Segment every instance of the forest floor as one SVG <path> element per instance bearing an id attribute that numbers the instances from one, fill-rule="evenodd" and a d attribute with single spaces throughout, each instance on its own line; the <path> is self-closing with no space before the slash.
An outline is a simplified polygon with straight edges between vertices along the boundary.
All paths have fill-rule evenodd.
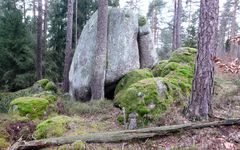
<path id="1" fill-rule="evenodd" d="M 201 129 L 193 129 L 163 136 L 152 139 L 140 140 L 136 140 L 127 142 L 110 144 L 87 144 L 86 147 L 87 150 L 132 150 L 157 150 L 161 149 L 174 150 L 210 150 L 231 150 L 240 149 L 240 126 L 223 126 L 221 127 L 213 127 Z M 225 74 L 218 71 L 216 75 L 215 82 L 215 93 L 213 101 L 213 113 L 215 117 L 210 119 L 210 121 L 216 121 L 222 119 L 239 118 L 240 114 L 240 78 L 236 75 Z M 86 112 L 76 112 L 78 116 L 81 116 L 87 122 L 100 122 L 104 124 L 104 126 L 101 131 L 113 131 L 124 130 L 124 126 L 119 124 L 116 119 L 118 115 L 122 113 L 120 109 L 114 107 L 113 105 L 109 104 L 108 106 L 101 110 L 95 109 L 96 112 L 92 111 L 92 113 Z M 159 121 L 149 125 L 148 127 L 153 126 L 173 125 L 180 124 L 189 123 L 189 121 L 183 116 L 182 111 L 183 110 L 177 106 L 172 106 L 163 116 Z M 70 105 L 71 111 L 74 112 L 74 107 L 87 107 L 85 106 Z M 66 103 L 65 106 L 69 106 Z M 86 106 L 89 107 L 94 107 L 93 106 Z"/>
<path id="2" fill-rule="evenodd" d="M 163 136 L 152 138 L 154 139 L 136 140 L 127 142 L 108 144 L 110 143 L 92 144 L 86 144 L 86 149 L 89 150 L 157 150 L 161 149 L 174 150 L 209 150 L 207 149 L 216 150 L 231 150 L 240 149 L 240 126 L 224 126 L 220 127 L 213 127 L 201 129 L 192 129 L 185 131 L 181 131 Z M 82 121 L 77 123 L 76 127 L 69 126 L 71 129 L 62 136 L 69 136 L 81 133 L 85 134 L 93 132 L 100 132 L 124 130 L 124 125 L 120 125 L 116 119 L 122 112 L 120 109 L 115 107 L 112 101 L 104 101 L 84 103 L 74 102 L 67 100 L 63 101 L 65 114 Z M 215 117 L 210 119 L 210 121 L 214 121 L 222 119 L 236 118 L 240 118 L 240 77 L 236 75 L 227 74 L 217 71 L 215 78 L 215 92 L 212 104 L 213 104 L 213 113 Z M 190 122 L 183 116 L 183 112 L 182 108 L 178 107 L 178 103 L 177 103 L 169 109 L 163 116 L 163 117 L 156 122 L 149 125 L 148 127 L 182 124 Z M 6 119 L 8 117 L 0 113 L 0 130 L 3 123 Z M 61 149 L 71 149 L 71 145 L 68 145 Z M 14 131 L 11 138 L 17 135 L 15 131 Z M 52 147 L 47 149 L 53 149 Z M 77 127 L 81 126 L 81 128 Z"/>
<path id="3" fill-rule="evenodd" d="M 178 150 L 178 149 L 185 150 L 215 150 L 231 150 L 240 149 L 240 126 L 223 126 L 221 127 L 213 128 L 213 127 L 201 129 L 195 129 L 189 130 L 154 138 L 155 139 L 137 140 L 128 142 L 112 144 L 86 144 L 87 150 L 95 150 L 104 149 L 110 150 L 114 149 L 129 150 L 157 150 L 161 149 Z M 213 101 L 213 113 L 216 118 L 211 118 L 210 121 L 215 121 L 220 119 L 239 118 L 240 114 L 240 78 L 236 75 L 226 74 L 218 71 L 216 75 L 215 82 L 215 93 Z M 120 130 L 124 130 L 124 126 L 118 124 L 116 120 L 117 116 L 122 112 L 118 109 L 114 107 L 108 109 L 103 113 L 99 113 L 99 115 L 85 116 L 81 116 L 88 121 L 106 122 L 105 131 Z M 164 114 L 163 118 L 154 124 L 148 126 L 156 126 L 181 124 L 190 122 L 182 115 L 182 110 L 176 106 L 172 106 L 169 111 Z"/>

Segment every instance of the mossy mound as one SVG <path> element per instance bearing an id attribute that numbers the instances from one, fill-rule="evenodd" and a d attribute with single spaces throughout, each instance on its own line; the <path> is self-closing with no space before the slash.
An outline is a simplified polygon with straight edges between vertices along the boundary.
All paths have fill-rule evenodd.
<path id="1" fill-rule="evenodd" d="M 18 98 L 13 100 L 10 104 L 11 107 L 10 112 L 16 113 L 15 112 L 21 116 L 25 116 L 32 119 L 42 116 L 46 110 L 49 104 L 49 101 L 43 98 L 29 97 L 20 97 Z"/>
<path id="2" fill-rule="evenodd" d="M 130 85 L 137 82 L 138 81 L 143 80 L 141 79 L 152 78 L 153 76 L 153 75 L 150 69 L 137 69 L 139 70 L 135 70 L 131 71 L 122 78 L 117 85 L 116 90 L 115 88 L 115 93 L 116 95 L 119 91 L 127 89 Z"/>
<path id="3" fill-rule="evenodd" d="M 53 103 L 57 100 L 57 96 L 53 95 L 55 94 L 49 91 L 45 91 L 34 95 L 32 96 L 35 97 L 43 98 L 49 101 L 49 103 Z"/>
<path id="4" fill-rule="evenodd" d="M 148 118 L 154 119 L 167 109 L 172 102 L 172 101 L 168 96 L 165 85 L 161 82 L 159 78 L 146 78 L 148 79 L 141 80 L 131 85 L 125 90 L 119 91 L 115 98 L 115 104 L 120 107 L 122 108 L 124 107 L 126 111 L 126 115 L 132 112 L 134 112 L 138 113 L 139 117 L 139 123 L 146 123 L 147 119 L 144 118 Z M 117 119 L 120 120 L 121 117 Z"/>
<path id="5" fill-rule="evenodd" d="M 169 62 L 184 63 L 191 64 L 189 65 L 194 66 L 195 60 L 196 55 L 197 51 L 196 49 L 187 47 L 182 47 L 184 48 L 180 48 L 174 51 L 171 56 L 169 60 Z"/>
<path id="6" fill-rule="evenodd" d="M 14 92 L 12 92 L 0 93 L 0 113 L 7 113 L 10 107 L 10 104 L 12 100 L 17 98 L 20 97 L 34 97 L 34 95 L 45 93 L 47 93 L 46 91 L 48 91 L 48 93 L 52 92 L 54 92 L 50 95 L 55 95 L 53 94 L 56 93 L 57 89 L 56 85 L 52 82 L 47 79 L 43 79 L 38 81 L 34 84 L 34 85 L 28 88 Z M 51 96 L 51 100 L 52 99 L 54 98 Z M 49 97 L 48 98 L 44 97 L 42 97 L 48 99 Z M 51 94 L 47 94 L 49 95 Z"/>
<path id="7" fill-rule="evenodd" d="M 51 118 L 44 121 L 37 125 L 37 129 L 34 134 L 35 138 L 38 139 L 53 137 L 57 137 L 61 136 L 68 130 L 67 127 L 69 121 L 70 123 L 71 119 L 72 118 L 65 116 L 58 116 Z"/>
<path id="8" fill-rule="evenodd" d="M 149 120 L 153 117 L 154 118 L 160 117 L 162 113 L 164 113 L 173 102 L 178 99 L 186 99 L 190 95 L 191 89 L 192 80 L 194 72 L 194 64 L 196 53 L 196 49 L 188 48 L 181 48 L 173 52 L 173 53 L 169 60 L 165 60 L 161 61 L 154 66 L 152 70 L 152 73 L 154 77 L 150 78 L 142 75 L 139 79 L 135 80 L 132 72 L 126 75 L 119 83 L 115 92 L 115 104 L 122 108 L 124 107 L 126 109 L 127 115 L 132 112 L 138 113 L 140 120 Z M 165 97 L 159 95 L 159 86 L 157 86 L 160 82 L 167 88 L 164 90 Z M 121 122 L 124 118 L 120 115 L 117 121 Z M 155 106 L 149 111 L 150 105 Z"/>
<path id="9" fill-rule="evenodd" d="M 52 91 L 56 93 L 57 92 L 57 88 L 54 82 L 50 81 L 52 82 L 48 82 L 45 87 L 44 89 L 47 91 Z"/>
<path id="10" fill-rule="evenodd" d="M 178 98 L 184 96 L 189 96 L 191 90 L 192 80 L 194 72 L 194 63 L 196 55 L 197 50 L 192 48 L 181 48 L 175 51 L 174 51 L 169 60 L 165 60 L 161 61 L 156 65 L 154 66 L 152 70 L 155 77 L 161 77 L 162 82 L 167 86 L 168 90 L 168 91 L 173 97 Z"/>
<path id="11" fill-rule="evenodd" d="M 47 82 L 51 82 L 47 79 L 42 79 L 36 82 L 37 83 L 43 88 L 49 83 Z"/>
<path id="12" fill-rule="evenodd" d="M 44 121 L 37 125 L 36 130 L 34 134 L 34 137 L 37 139 L 47 138 L 63 136 L 70 136 L 81 135 L 90 133 L 95 132 L 99 132 L 100 130 L 104 130 L 107 128 L 106 124 L 101 122 L 97 122 L 85 121 L 83 118 L 75 116 L 74 117 L 62 116 L 54 116 L 56 117 L 52 117 Z"/>

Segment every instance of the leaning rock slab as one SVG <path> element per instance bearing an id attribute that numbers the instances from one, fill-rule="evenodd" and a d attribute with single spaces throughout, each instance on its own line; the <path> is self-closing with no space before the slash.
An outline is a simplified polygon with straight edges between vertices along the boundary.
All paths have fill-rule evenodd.
<path id="1" fill-rule="evenodd" d="M 149 24 L 148 23 L 143 26 L 140 26 L 139 29 L 139 35 L 138 39 L 140 55 L 140 64 L 141 68 L 151 68 L 156 63 L 158 59 L 158 55 L 155 49 L 154 50 L 154 45 L 152 36 Z"/>

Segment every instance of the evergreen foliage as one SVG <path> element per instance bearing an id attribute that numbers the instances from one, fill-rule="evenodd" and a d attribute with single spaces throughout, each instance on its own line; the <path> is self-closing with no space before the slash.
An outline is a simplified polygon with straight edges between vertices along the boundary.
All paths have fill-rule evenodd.
<path id="1" fill-rule="evenodd" d="M 8 90 L 13 91 L 30 86 L 34 81 L 34 40 L 32 40 L 32 35 L 28 29 L 29 22 L 23 22 L 23 15 L 21 11 L 15 5 L 13 1 L 6 0 L 2 2 L 1 6 L 2 14 L 0 17 L 0 88 L 4 90 Z"/>

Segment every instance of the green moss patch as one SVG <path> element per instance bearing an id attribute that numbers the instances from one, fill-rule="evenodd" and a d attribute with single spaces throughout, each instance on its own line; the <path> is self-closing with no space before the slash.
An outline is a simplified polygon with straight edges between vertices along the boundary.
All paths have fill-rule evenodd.
<path id="1" fill-rule="evenodd" d="M 139 70 L 135 70 L 131 71 L 122 78 L 119 82 L 116 88 L 115 93 L 116 95 L 119 91 L 127 89 L 130 85 L 136 82 L 146 78 L 152 78 L 153 76 L 152 72 L 150 71 L 152 70 L 146 69 L 137 69 Z"/>
<path id="2" fill-rule="evenodd" d="M 130 86 L 125 90 L 120 91 L 116 96 L 115 99 L 115 104 L 121 107 L 121 108 L 125 108 L 127 114 L 134 112 L 138 113 L 139 117 L 139 123 L 141 123 L 145 124 L 147 120 L 146 118 L 150 119 L 148 118 L 154 119 L 167 109 L 172 102 L 171 99 L 166 99 L 166 95 L 167 95 L 165 87 L 163 86 L 161 90 L 158 89 L 159 83 L 157 82 L 161 82 L 159 79 L 155 78 L 150 78 L 142 80 L 141 80 L 135 83 Z"/>
<path id="3" fill-rule="evenodd" d="M 2 93 L 0 93 L 0 113 L 7 113 L 10 107 L 10 104 L 12 100 L 17 98 L 20 97 L 34 97 L 34 95 L 38 95 L 39 94 L 44 95 L 41 93 L 46 93 L 53 92 L 55 93 L 57 90 L 57 88 L 55 84 L 47 79 L 43 79 L 38 81 L 34 84 L 34 85 L 28 88 L 14 92 Z M 40 96 L 40 97 L 48 99 L 50 101 L 56 99 L 56 96 L 54 99 L 53 96 L 47 97 L 49 96 L 45 97 Z M 50 94 L 53 95 L 55 95 L 54 94 Z M 49 93 L 48 95 L 50 95 Z M 46 92 L 47 91 L 49 92 Z"/>
<path id="4" fill-rule="evenodd" d="M 43 98 L 49 101 L 49 103 L 53 103 L 57 100 L 57 96 L 55 96 L 52 92 L 46 91 L 33 95 L 33 97 L 36 97 Z"/>
<path id="5" fill-rule="evenodd" d="M 141 28 L 143 26 L 146 25 L 147 21 L 147 18 L 144 16 L 140 16 L 138 20 L 138 23 Z"/>
<path id="6" fill-rule="evenodd" d="M 36 82 L 37 83 L 43 88 L 49 83 L 47 82 L 51 82 L 47 79 L 43 79 Z"/>
<path id="7" fill-rule="evenodd" d="M 94 132 L 98 132 L 101 130 L 106 130 L 104 129 L 108 127 L 104 124 L 105 123 L 99 122 L 85 121 L 83 118 L 75 116 L 76 117 L 60 116 L 54 116 L 56 117 L 52 117 L 44 121 L 37 125 L 36 132 L 35 130 L 34 137 L 37 139 L 47 138 L 63 136 L 68 136 L 81 135 L 90 133 Z"/>
<path id="8" fill-rule="evenodd" d="M 72 146 L 74 150 L 85 150 L 86 148 L 86 143 L 82 141 L 77 141 L 73 143 Z"/>
<path id="9" fill-rule="evenodd" d="M 1 138 L 0 136 L 0 149 L 2 148 L 6 148 L 10 145 L 9 144 L 6 140 L 5 138 Z"/>
<path id="10" fill-rule="evenodd" d="M 57 88 L 55 84 L 53 83 L 55 82 L 50 81 L 52 82 L 48 82 L 45 87 L 44 89 L 47 91 L 50 91 L 57 92 Z"/>
<path id="11" fill-rule="evenodd" d="M 15 112 L 16 112 L 21 116 L 25 116 L 33 119 L 42 116 L 46 110 L 49 104 L 49 101 L 43 98 L 29 97 L 21 97 L 16 99 L 15 99 L 10 103 L 11 107 L 10 111 L 14 113 Z"/>
<path id="12" fill-rule="evenodd" d="M 51 118 L 44 121 L 37 125 L 37 129 L 34 134 L 35 138 L 38 139 L 53 137 L 57 137 L 61 136 L 68 130 L 67 125 L 68 127 L 68 123 L 71 119 L 70 117 L 64 116 L 58 116 Z"/>
<path id="13" fill-rule="evenodd" d="M 197 51 L 196 49 L 186 47 L 184 48 L 180 48 L 172 53 L 171 58 L 170 56 L 169 62 L 184 63 L 190 64 L 192 67 L 194 64 Z"/>

